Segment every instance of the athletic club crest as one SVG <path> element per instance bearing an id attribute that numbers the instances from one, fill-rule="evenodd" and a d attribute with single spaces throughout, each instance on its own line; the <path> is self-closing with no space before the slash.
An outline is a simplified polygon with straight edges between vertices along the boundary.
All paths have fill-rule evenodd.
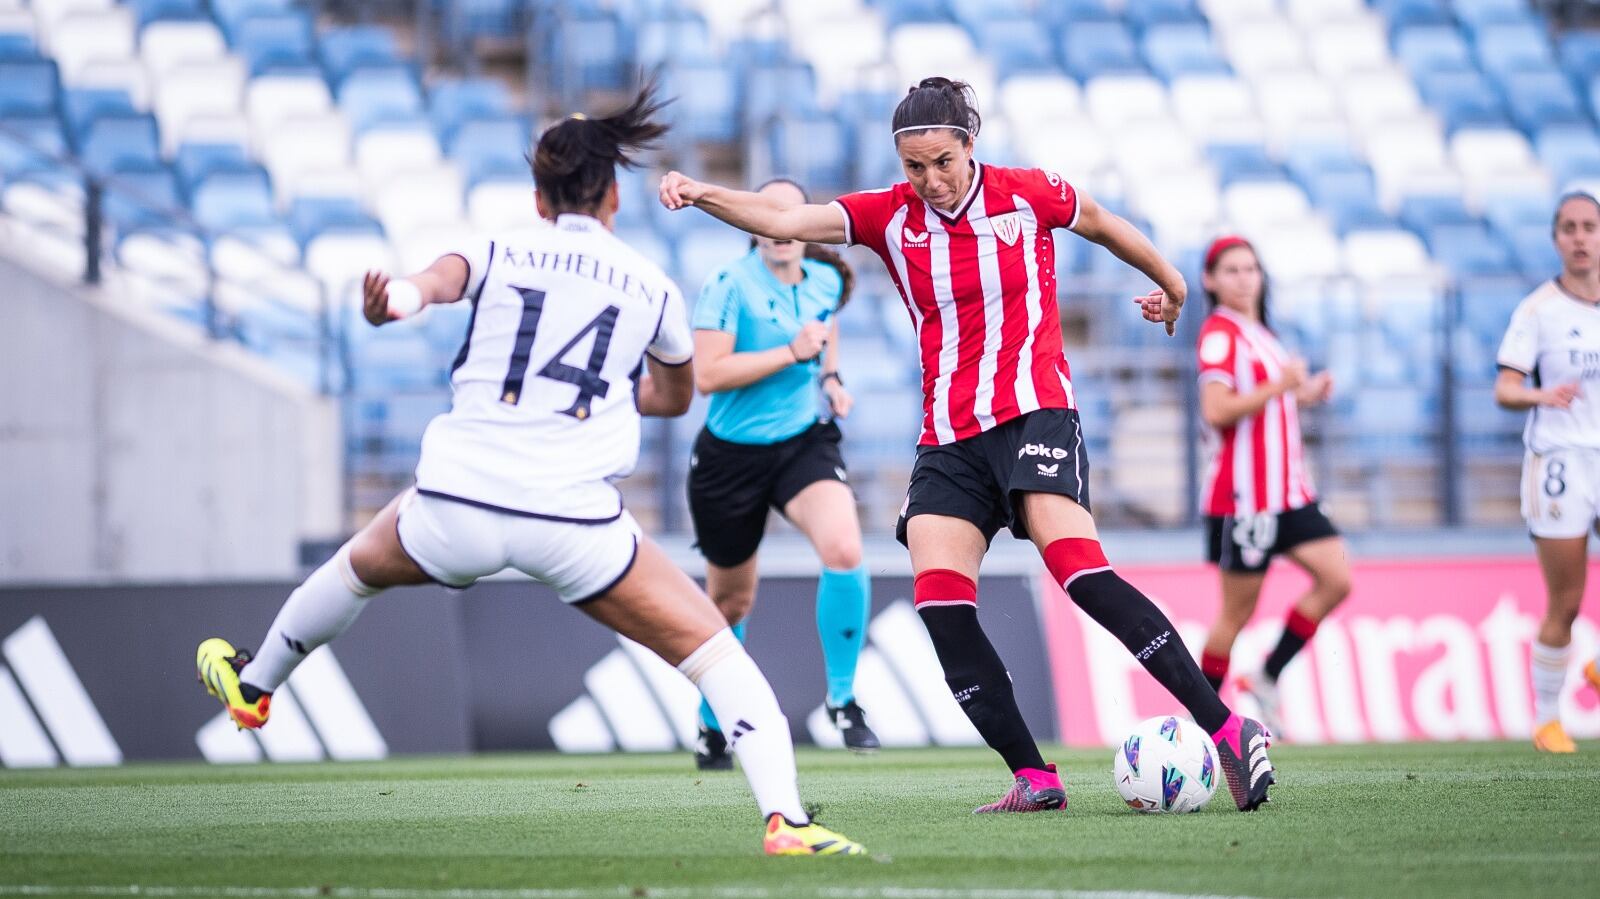
<path id="1" fill-rule="evenodd" d="M 1021 223 L 1019 213 L 1012 212 L 996 216 L 991 218 L 991 225 L 996 236 L 1008 246 L 1016 244 L 1021 232 Z"/>

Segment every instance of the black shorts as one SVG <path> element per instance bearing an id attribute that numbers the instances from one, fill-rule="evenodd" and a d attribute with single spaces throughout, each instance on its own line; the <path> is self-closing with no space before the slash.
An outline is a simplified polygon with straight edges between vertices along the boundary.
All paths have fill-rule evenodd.
<path id="1" fill-rule="evenodd" d="M 945 445 L 919 445 L 905 502 L 896 530 L 897 539 L 905 545 L 908 519 L 922 513 L 961 518 L 975 525 L 989 542 L 1005 526 L 1019 539 L 1029 539 L 1021 511 L 1021 493 L 1046 493 L 1067 496 L 1089 510 L 1089 465 L 1079 416 L 1076 410 L 1049 408 L 1027 413 L 977 435 Z"/>
<path id="2" fill-rule="evenodd" d="M 1315 502 L 1301 508 L 1275 514 L 1267 513 L 1244 517 L 1228 516 L 1206 516 L 1208 559 L 1224 571 L 1242 573 L 1258 573 L 1266 571 L 1272 558 L 1305 543 L 1324 538 L 1338 536 L 1339 532 Z"/>
<path id="3" fill-rule="evenodd" d="M 734 567 L 753 557 L 762 539 L 769 507 L 780 511 L 803 489 L 821 480 L 849 482 L 840 447 L 842 436 L 836 423 L 817 423 L 796 436 L 774 444 L 742 444 L 721 440 L 703 428 L 694 443 L 687 486 L 688 502 L 698 547 L 708 562 L 721 567 Z"/>

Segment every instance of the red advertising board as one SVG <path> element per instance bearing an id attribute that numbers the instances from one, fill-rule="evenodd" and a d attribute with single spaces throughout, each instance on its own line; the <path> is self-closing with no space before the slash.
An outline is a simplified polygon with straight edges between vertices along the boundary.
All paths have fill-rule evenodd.
<path id="1" fill-rule="evenodd" d="M 1529 648 L 1544 611 L 1544 587 L 1531 552 L 1527 557 L 1391 560 L 1354 563 L 1352 597 L 1323 624 L 1309 647 L 1286 669 L 1281 684 L 1285 739 L 1304 743 L 1525 738 L 1532 732 Z M 1061 740 L 1074 745 L 1113 745 L 1141 718 L 1177 711 L 1175 701 L 1149 677 L 1121 645 L 1079 611 L 1046 575 L 1040 595 Z M 1186 565 L 1119 568 L 1124 577 L 1154 598 L 1172 619 L 1192 651 L 1198 652 L 1221 598 L 1217 575 L 1210 566 Z M 1257 668 L 1280 633 L 1286 611 L 1309 583 L 1297 568 L 1278 563 L 1269 576 L 1256 615 L 1234 647 L 1233 671 Z M 1563 699 L 1563 716 L 1574 738 L 1600 738 L 1600 697 L 1583 683 L 1579 667 L 1600 647 L 1600 605 L 1591 597 L 1574 629 L 1572 665 Z M 1225 687 L 1223 697 L 1249 715 L 1250 700 Z M 1590 567 L 1590 584 L 1600 583 L 1600 562 Z"/>

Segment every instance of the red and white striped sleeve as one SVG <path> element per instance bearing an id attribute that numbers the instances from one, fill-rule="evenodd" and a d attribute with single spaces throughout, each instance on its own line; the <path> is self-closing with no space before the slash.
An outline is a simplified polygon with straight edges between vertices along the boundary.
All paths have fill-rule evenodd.
<path id="1" fill-rule="evenodd" d="M 865 246 L 880 254 L 886 251 L 884 231 L 890 219 L 900 204 L 893 187 L 847 194 L 839 197 L 832 203 L 842 212 L 845 223 L 847 244 Z"/>
<path id="2" fill-rule="evenodd" d="M 1197 344 L 1199 379 L 1202 384 L 1214 380 L 1225 384 L 1232 389 L 1236 387 L 1235 374 L 1239 341 L 1234 329 L 1217 317 L 1211 317 L 1203 325 Z"/>

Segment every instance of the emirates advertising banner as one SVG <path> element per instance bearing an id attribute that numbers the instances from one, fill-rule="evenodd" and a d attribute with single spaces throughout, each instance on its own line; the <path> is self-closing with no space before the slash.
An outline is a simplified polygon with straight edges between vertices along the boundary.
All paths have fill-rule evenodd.
<path id="1" fill-rule="evenodd" d="M 1322 624 L 1308 647 L 1287 667 L 1280 682 L 1285 738 L 1302 743 L 1432 740 L 1522 739 L 1530 736 L 1533 716 L 1528 654 L 1546 606 L 1544 584 L 1531 554 L 1525 557 L 1356 562 L 1351 597 Z M 1061 740 L 1075 746 L 1113 745 L 1142 718 L 1176 711 L 1174 700 L 1147 675 L 1121 644 L 1084 616 L 1045 575 L 1040 596 Z M 1220 581 L 1213 567 L 1197 565 L 1119 568 L 1124 577 L 1154 598 L 1168 614 L 1191 649 L 1197 653 L 1220 604 Z M 1233 672 L 1257 669 L 1278 638 L 1287 611 L 1310 583 L 1299 569 L 1279 563 L 1269 575 L 1255 616 L 1234 647 Z M 1584 682 L 1579 669 L 1600 647 L 1600 619 L 1591 601 L 1575 625 L 1561 714 L 1574 738 L 1600 738 L 1600 699 Z M 1224 689 L 1224 697 L 1248 715 L 1254 707 L 1250 699 Z M 1600 564 L 1590 564 L 1589 583 L 1600 582 Z"/>

